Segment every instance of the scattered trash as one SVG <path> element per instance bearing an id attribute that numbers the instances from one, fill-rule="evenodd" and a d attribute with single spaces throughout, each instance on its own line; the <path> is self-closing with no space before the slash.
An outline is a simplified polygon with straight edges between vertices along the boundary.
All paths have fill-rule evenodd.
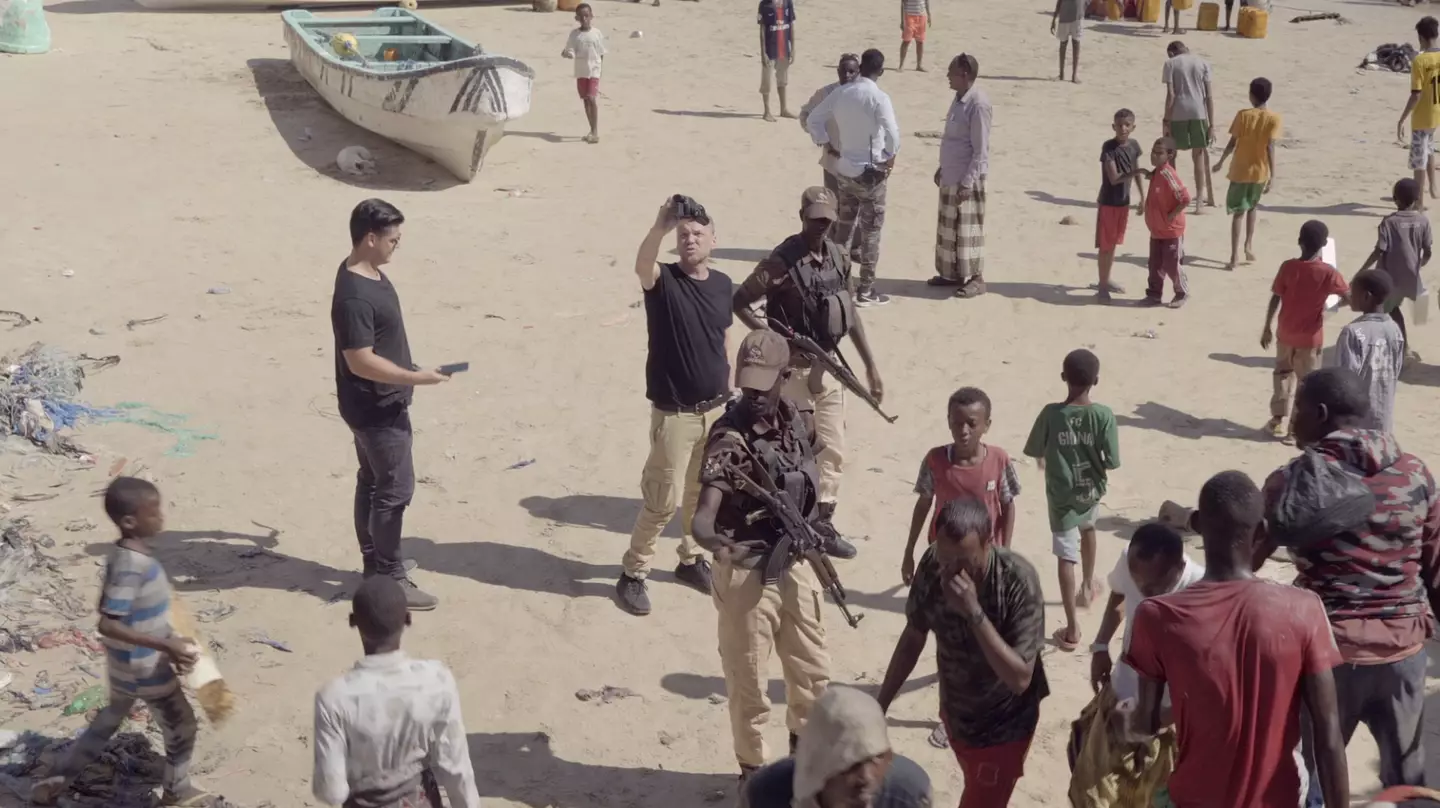
<path id="1" fill-rule="evenodd" d="M 628 688 L 622 688 L 606 685 L 598 690 L 581 689 L 575 693 L 576 698 L 581 701 L 588 702 L 597 700 L 607 704 L 619 699 L 639 697 L 639 694 Z"/>
<path id="2" fill-rule="evenodd" d="M 59 804 L 67 808 L 140 808 L 154 804 L 153 792 L 160 787 L 165 768 L 163 742 L 158 733 L 130 731 L 116 734 L 94 763 L 78 776 Z M 0 784 L 24 797 L 28 796 L 28 784 L 55 774 L 66 748 L 74 741 L 71 737 L 54 738 L 26 731 L 0 757 Z"/>
<path id="3" fill-rule="evenodd" d="M 163 314 L 155 317 L 139 319 L 134 319 L 127 321 L 126 326 L 127 330 L 134 330 L 136 327 L 153 324 L 160 322 L 166 319 L 169 315 Z"/>
<path id="4" fill-rule="evenodd" d="M 107 412 L 86 406 L 75 400 L 82 388 L 86 372 L 81 360 L 42 343 L 35 343 L 17 356 L 0 359 L 0 438 L 8 433 L 22 437 L 51 453 L 77 456 L 84 451 L 57 433 L 62 429 L 76 426 L 81 420 L 104 416 Z"/>
<path id="5" fill-rule="evenodd" d="M 100 336 L 105 336 L 107 332 L 102 329 L 96 328 L 92 328 L 88 330 L 89 335 Z"/>
<path id="6" fill-rule="evenodd" d="M 1143 332 L 1133 332 L 1131 336 L 1134 337 L 1155 340 L 1158 336 L 1157 332 L 1153 329 L 1148 329 Z"/>
<path id="7" fill-rule="evenodd" d="M 213 606 L 198 610 L 195 613 L 196 620 L 207 623 L 220 622 L 232 616 L 238 611 L 238 607 L 231 604 L 219 603 Z"/>
<path id="8" fill-rule="evenodd" d="M 664 746 L 670 746 L 680 739 L 680 736 L 662 730 L 658 734 L 659 743 Z"/>
<path id="9" fill-rule="evenodd" d="M 377 170 L 377 163 L 369 150 L 362 146 L 355 145 L 344 148 L 337 154 L 336 165 L 341 171 L 354 176 L 364 176 L 373 175 Z"/>
<path id="10" fill-rule="evenodd" d="M 639 39 L 643 38 L 643 31 L 637 30 L 631 32 L 630 38 L 635 39 Z"/>
<path id="11" fill-rule="evenodd" d="M 312 139 L 313 135 L 311 130 L 309 127 L 305 127 L 302 133 L 298 138 L 303 142 L 307 142 Z"/>
<path id="12" fill-rule="evenodd" d="M 36 673 L 32 690 L 36 695 L 41 696 L 49 695 L 54 692 L 54 688 L 51 683 L 48 671 L 43 670 Z"/>
<path id="13" fill-rule="evenodd" d="M 84 631 L 77 628 L 68 628 L 48 631 L 38 635 L 34 638 L 35 647 L 49 649 L 68 645 L 76 647 L 93 654 L 101 654 L 105 652 L 104 645 Z"/>
<path id="14" fill-rule="evenodd" d="M 74 276 L 75 274 L 74 270 L 66 269 L 61 272 L 62 277 L 70 278 Z"/>
<path id="15" fill-rule="evenodd" d="M 526 459 L 518 462 L 507 467 L 506 470 L 515 470 L 524 468 L 538 462 L 534 459 Z"/>
<path id="16" fill-rule="evenodd" d="M 108 703 L 108 691 L 105 684 L 95 684 L 86 689 L 72 699 L 62 712 L 67 716 L 87 713 L 91 710 L 101 707 Z"/>
<path id="17" fill-rule="evenodd" d="M 1298 16 L 1290 20 L 1291 23 L 1299 23 L 1312 21 L 1333 20 L 1340 24 L 1348 24 L 1349 21 L 1336 12 L 1328 12 L 1324 13 L 1315 13 Z"/>
<path id="18" fill-rule="evenodd" d="M 4 691 L 14 679 L 14 674 L 8 671 L 0 671 L 0 691 Z M 4 748 L 5 731 L 0 731 L 0 748 Z"/>
<path id="19" fill-rule="evenodd" d="M 207 290 L 207 294 L 212 295 L 226 295 L 230 294 L 231 290 L 228 286 L 216 286 L 215 287 L 211 287 Z"/>
<path id="20" fill-rule="evenodd" d="M 54 544 L 48 535 L 36 531 L 25 517 L 0 521 L 0 621 L 25 628 L 0 629 L 0 653 L 35 650 L 37 641 L 33 634 L 39 618 L 48 614 L 57 614 L 65 620 L 76 620 L 91 614 L 94 604 L 78 597 L 78 588 L 64 577 L 57 562 L 42 551 Z"/>
<path id="21" fill-rule="evenodd" d="M 11 330 L 24 327 L 38 321 L 38 319 L 33 319 L 17 311 L 4 310 L 0 310 L 0 321 L 12 321 Z"/>
<path id="22" fill-rule="evenodd" d="M 642 299 L 636 301 L 629 305 L 629 308 L 633 309 L 637 309 L 644 305 L 644 300 Z"/>
<path id="23" fill-rule="evenodd" d="M 914 133 L 914 137 L 922 139 L 943 139 L 943 132 L 939 131 L 931 130 L 929 131 L 918 131 Z"/>
<path id="24" fill-rule="evenodd" d="M 708 698 L 709 704 L 716 705 L 724 704 L 727 700 L 726 696 L 716 693 L 718 694 L 711 694 Z"/>
<path id="25" fill-rule="evenodd" d="M 1078 225 L 1079 223 L 1074 216 L 1066 215 L 1059 222 L 1060 225 L 1071 226 Z"/>
<path id="26" fill-rule="evenodd" d="M 77 665 L 76 669 L 89 676 L 92 678 L 102 680 L 106 678 L 97 672 L 95 669 L 86 665 Z"/>
<path id="27" fill-rule="evenodd" d="M 194 441 L 218 440 L 218 435 L 181 426 L 189 419 L 185 415 L 162 412 L 154 409 L 145 404 L 136 402 L 121 402 L 116 405 L 118 412 L 109 413 L 108 419 L 142 426 L 171 435 L 177 442 L 163 454 L 173 457 L 189 457 L 194 455 Z"/>
<path id="28" fill-rule="evenodd" d="M 287 653 L 293 653 L 292 649 L 285 643 L 272 639 L 262 633 L 252 636 L 249 641 L 253 644 L 259 644 L 266 645 L 280 651 Z"/>
<path id="29" fill-rule="evenodd" d="M 1411 63 L 1418 54 L 1414 47 L 1408 43 L 1399 44 L 1395 43 L 1389 43 L 1378 47 L 1364 58 L 1358 67 L 1375 70 L 1381 69 L 1399 73 L 1410 73 Z"/>
<path id="30" fill-rule="evenodd" d="M 96 528 L 96 524 L 91 520 L 87 518 L 73 519 L 65 525 L 64 529 L 68 532 L 80 532 L 92 530 Z"/>
<path id="31" fill-rule="evenodd" d="M 483 319 L 494 319 L 504 321 L 507 319 L 502 316 L 494 314 L 488 314 L 488 313 L 483 316 Z"/>
<path id="32" fill-rule="evenodd" d="M 8 653 L 31 652 L 35 650 L 32 642 L 25 635 L 0 627 L 0 653 Z"/>

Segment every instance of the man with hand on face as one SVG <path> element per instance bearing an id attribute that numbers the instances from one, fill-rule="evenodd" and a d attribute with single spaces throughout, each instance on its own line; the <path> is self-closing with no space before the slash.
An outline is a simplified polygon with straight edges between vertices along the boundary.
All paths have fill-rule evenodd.
<path id="1" fill-rule="evenodd" d="M 993 519 L 982 500 L 963 496 L 947 503 L 937 516 L 936 541 L 924 555 L 915 574 L 906 608 L 907 624 L 890 661 L 877 701 L 887 710 L 916 665 L 931 632 L 936 633 L 941 718 L 964 775 L 965 788 L 959 805 L 963 808 L 1005 808 L 1020 776 L 1038 722 L 1040 702 L 1050 694 L 1040 652 L 1044 642 L 1044 600 L 1035 568 L 1023 557 L 993 543 Z"/>
<path id="2" fill-rule="evenodd" d="M 741 794 L 749 778 L 768 761 L 763 733 L 769 721 L 768 660 L 773 648 L 779 654 L 786 684 L 787 718 L 792 750 L 816 700 L 829 683 L 829 659 L 819 605 L 823 597 L 812 569 L 790 557 L 777 581 L 765 582 L 770 552 L 783 536 L 761 502 L 742 490 L 741 475 L 757 481 L 767 477 L 788 494 L 803 517 L 813 523 L 818 517 L 817 496 L 819 473 L 815 462 L 816 437 L 807 415 L 781 394 L 793 372 L 787 340 L 768 329 L 747 334 L 738 352 L 736 380 L 743 394 L 713 426 L 699 477 L 703 486 L 692 526 L 697 542 L 716 556 L 712 596 L 718 612 L 719 649 L 723 666 L 735 753 L 741 769 Z"/>
<path id="3" fill-rule="evenodd" d="M 870 390 L 878 402 L 885 392 L 858 312 L 849 293 L 850 262 L 843 248 L 827 237 L 837 217 L 835 196 L 823 187 L 811 187 L 802 194 L 800 213 L 803 231 L 786 239 L 759 263 L 734 296 L 734 312 L 751 329 L 768 330 L 768 325 L 755 314 L 751 306 L 765 299 L 768 317 L 811 339 L 836 356 L 840 342 L 848 335 L 865 367 Z M 839 535 L 832 522 L 844 465 L 844 387 L 799 352 L 790 353 L 790 371 L 783 392 L 785 398 L 813 417 L 814 428 L 824 448 L 819 451 L 819 531 L 827 540 L 825 552 L 835 558 L 854 558 L 858 550 Z"/>

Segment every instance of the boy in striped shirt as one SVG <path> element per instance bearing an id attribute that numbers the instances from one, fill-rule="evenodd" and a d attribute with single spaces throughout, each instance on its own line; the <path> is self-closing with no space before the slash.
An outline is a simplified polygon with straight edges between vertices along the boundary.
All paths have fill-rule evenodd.
<path id="1" fill-rule="evenodd" d="M 901 0 L 901 22 L 902 40 L 897 71 L 903 70 L 910 43 L 914 41 L 916 48 L 916 71 L 925 72 L 923 64 L 924 45 L 927 31 L 931 21 L 929 0 Z"/>
<path id="2" fill-rule="evenodd" d="M 186 670 L 198 657 L 192 641 L 174 634 L 169 619 L 171 589 L 165 570 L 152 555 L 148 542 L 165 528 L 160 495 L 154 484 L 137 478 L 117 477 L 106 490 L 104 506 L 122 534 L 107 565 L 99 607 L 100 617 L 98 629 L 108 650 L 109 702 L 77 741 L 54 775 L 33 785 L 31 802 L 41 805 L 54 804 L 76 776 L 98 757 L 139 699 L 146 702 L 165 739 L 166 757 L 161 806 L 195 806 L 205 804 L 211 796 L 191 783 L 188 775 L 197 729 L 195 715 L 180 686 L 176 668 Z"/>

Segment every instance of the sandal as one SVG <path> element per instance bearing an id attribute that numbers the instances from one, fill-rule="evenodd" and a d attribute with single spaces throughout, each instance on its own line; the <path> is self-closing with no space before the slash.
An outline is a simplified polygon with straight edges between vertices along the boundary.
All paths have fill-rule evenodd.
<path id="1" fill-rule="evenodd" d="M 1272 417 L 1265 425 L 1264 430 L 1268 436 L 1278 439 L 1282 439 L 1286 437 L 1286 431 L 1283 427 L 1283 418 L 1277 417 Z"/>
<path id="2" fill-rule="evenodd" d="M 961 287 L 953 296 L 966 299 L 977 297 L 984 294 L 986 290 L 984 282 L 979 276 L 975 276 L 964 282 Z"/>
<path id="3" fill-rule="evenodd" d="M 934 287 L 956 287 L 961 286 L 963 282 L 958 280 L 936 275 L 926 281 L 926 285 Z"/>
<path id="4" fill-rule="evenodd" d="M 1059 628 L 1052 633 L 1051 639 L 1060 650 L 1069 653 L 1077 650 L 1079 642 L 1070 640 L 1065 638 L 1065 628 Z"/>

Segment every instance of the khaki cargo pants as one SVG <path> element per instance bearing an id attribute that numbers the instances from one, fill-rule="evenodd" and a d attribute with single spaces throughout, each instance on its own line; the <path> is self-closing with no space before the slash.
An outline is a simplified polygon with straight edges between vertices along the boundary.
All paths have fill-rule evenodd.
<path id="1" fill-rule="evenodd" d="M 1276 340 L 1277 355 L 1273 376 L 1273 392 L 1270 404 L 1270 413 L 1273 418 L 1292 418 L 1293 396 L 1298 381 L 1320 366 L 1322 352 L 1321 348 L 1298 348 L 1286 345 Z M 1293 432 L 1293 424 L 1289 427 Z"/>
<path id="2" fill-rule="evenodd" d="M 718 614 L 718 637 L 736 757 L 741 766 L 760 767 L 769 760 L 763 734 L 769 721 L 770 703 L 767 693 L 772 648 L 779 656 L 786 686 L 787 726 L 790 732 L 801 732 L 812 705 L 829 684 L 829 659 L 820 611 L 824 601 L 813 572 L 805 563 L 793 566 L 777 585 L 764 586 L 764 572 L 720 562 L 714 566 L 713 598 Z"/>
<path id="3" fill-rule="evenodd" d="M 652 407 L 650 434 L 651 447 L 641 478 L 643 505 L 632 532 L 630 546 L 622 560 L 624 574 L 643 581 L 649 573 L 659 537 L 677 512 L 677 500 L 683 501 L 682 520 L 682 536 L 678 550 L 681 564 L 693 563 L 706 555 L 691 535 L 691 524 L 700 492 L 699 475 L 707 438 L 711 427 L 726 410 L 722 405 L 705 413 L 668 413 Z"/>
<path id="4" fill-rule="evenodd" d="M 820 503 L 836 503 L 843 473 L 845 458 L 845 392 L 843 386 L 830 374 L 812 373 L 810 368 L 797 368 L 782 388 L 782 395 L 802 410 L 813 410 L 815 430 L 824 447 L 817 458 L 820 476 L 818 498 Z"/>

